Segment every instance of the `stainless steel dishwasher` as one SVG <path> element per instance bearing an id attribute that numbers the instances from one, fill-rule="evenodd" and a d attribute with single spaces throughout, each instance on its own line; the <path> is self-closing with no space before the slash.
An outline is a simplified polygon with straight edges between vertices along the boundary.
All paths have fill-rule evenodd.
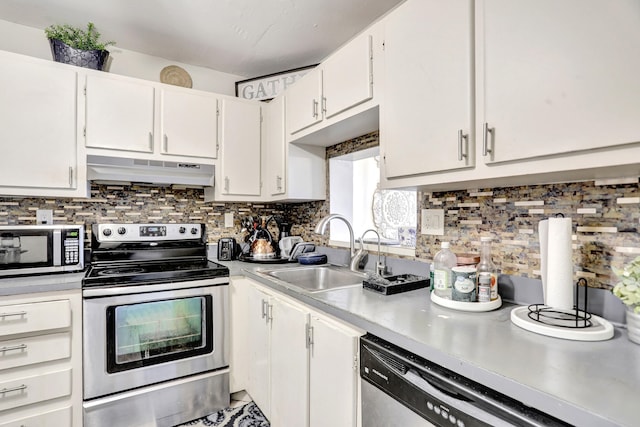
<path id="1" fill-rule="evenodd" d="M 563 426 L 570 425 L 457 374 L 370 334 L 360 338 L 362 402 L 362 427 L 393 427 L 451 426 L 458 427 L 487 426 Z"/>

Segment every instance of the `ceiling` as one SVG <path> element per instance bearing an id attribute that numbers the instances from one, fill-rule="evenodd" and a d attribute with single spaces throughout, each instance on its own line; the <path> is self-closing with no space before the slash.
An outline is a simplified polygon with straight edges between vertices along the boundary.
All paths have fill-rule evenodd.
<path id="1" fill-rule="evenodd" d="M 97 1 L 76 0 L 1 0 L 0 5 L 0 19 L 27 26 L 43 29 L 52 24 L 69 24 L 82 27 L 92 21 L 105 40 L 115 40 L 117 47 L 188 64 L 201 66 L 240 76 L 255 77 L 318 63 L 344 43 L 403 0 L 120 0 Z"/>

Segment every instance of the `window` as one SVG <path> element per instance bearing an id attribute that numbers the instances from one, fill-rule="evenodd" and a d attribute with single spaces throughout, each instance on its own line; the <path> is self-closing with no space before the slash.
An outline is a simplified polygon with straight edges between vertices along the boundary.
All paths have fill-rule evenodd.
<path id="1" fill-rule="evenodd" d="M 367 229 L 375 229 L 380 235 L 383 244 L 411 248 L 415 248 L 417 216 L 416 190 L 379 190 L 379 148 L 375 147 L 329 159 L 330 193 L 330 212 L 346 215 L 353 227 L 355 237 L 357 241 Z M 332 221 L 330 229 L 330 240 L 340 242 L 349 242 L 349 234 L 346 225 L 339 221 Z M 378 242 L 374 233 L 368 233 L 365 237 L 366 242 Z"/>

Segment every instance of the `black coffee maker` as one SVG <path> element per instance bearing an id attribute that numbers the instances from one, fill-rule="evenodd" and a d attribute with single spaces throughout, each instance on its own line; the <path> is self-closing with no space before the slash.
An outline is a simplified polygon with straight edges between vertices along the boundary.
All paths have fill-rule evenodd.
<path id="1" fill-rule="evenodd" d="M 276 216 L 274 218 L 279 231 L 278 237 L 278 241 L 280 241 L 283 237 L 287 237 L 291 235 L 291 232 L 292 224 L 288 221 L 282 217 Z"/>

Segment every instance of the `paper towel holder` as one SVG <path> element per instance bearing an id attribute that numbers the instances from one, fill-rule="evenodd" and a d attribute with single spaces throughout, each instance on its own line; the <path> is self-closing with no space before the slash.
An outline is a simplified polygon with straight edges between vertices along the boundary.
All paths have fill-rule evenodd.
<path id="1" fill-rule="evenodd" d="M 587 328 L 593 326 L 593 323 L 591 322 L 592 314 L 587 312 L 588 294 L 588 284 L 585 278 L 581 278 L 576 282 L 574 310 L 564 310 L 547 306 L 543 304 L 533 304 L 528 306 L 529 312 L 528 317 L 533 320 L 547 325 L 566 328 Z M 583 305 L 582 309 L 580 305 L 579 291 L 581 283 L 584 288 Z"/>
<path id="2" fill-rule="evenodd" d="M 557 338 L 581 341 L 601 341 L 611 339 L 614 335 L 614 329 L 611 323 L 600 317 L 587 312 L 588 288 L 586 279 L 581 278 L 576 282 L 575 303 L 573 310 L 564 310 L 550 307 L 543 304 L 534 304 L 516 308 L 511 311 L 511 321 L 516 325 L 528 331 Z M 582 283 L 584 287 L 583 307 L 580 308 L 579 288 Z"/>

